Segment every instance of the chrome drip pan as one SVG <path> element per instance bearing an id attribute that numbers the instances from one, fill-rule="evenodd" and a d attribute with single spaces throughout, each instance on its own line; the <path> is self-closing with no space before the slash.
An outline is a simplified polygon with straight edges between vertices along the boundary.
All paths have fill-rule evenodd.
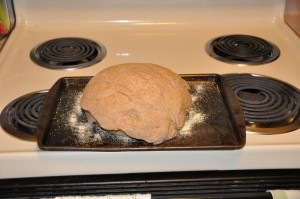
<path id="1" fill-rule="evenodd" d="M 233 35 L 228 35 L 215 38 L 211 40 L 207 43 L 205 47 L 208 54 L 212 57 L 218 60 L 228 63 L 247 65 L 252 65 L 265 64 L 273 61 L 277 59 L 280 55 L 280 51 L 278 47 L 274 44 L 261 38 L 250 35 L 240 35 L 237 34 Z"/>
<path id="2" fill-rule="evenodd" d="M 0 122 L 3 129 L 9 134 L 19 139 L 29 141 L 36 141 L 37 134 L 36 130 L 38 117 L 41 105 L 45 96 L 47 95 L 48 90 L 39 91 L 30 93 L 22 96 L 16 99 L 11 102 L 2 110 L 0 118 Z"/>
<path id="3" fill-rule="evenodd" d="M 273 134 L 286 133 L 298 129 L 300 126 L 300 93 L 299 89 L 287 83 L 277 79 L 266 76 L 254 74 L 227 74 L 223 75 L 228 84 L 232 88 L 241 104 L 242 110 L 243 108 L 246 124 L 246 128 L 248 132 L 260 134 Z"/>

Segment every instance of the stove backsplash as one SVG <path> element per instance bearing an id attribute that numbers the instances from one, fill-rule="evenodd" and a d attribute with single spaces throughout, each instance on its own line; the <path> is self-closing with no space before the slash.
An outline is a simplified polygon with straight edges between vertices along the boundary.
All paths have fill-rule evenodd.
<path id="1" fill-rule="evenodd" d="M 220 21 L 224 22 L 229 21 L 234 21 L 233 26 L 240 24 L 241 22 L 246 23 L 252 27 L 258 19 L 275 19 L 279 12 L 283 17 L 284 6 L 277 6 L 285 3 L 285 0 L 226 0 L 225 4 L 223 0 L 189 0 L 159 1 L 161 0 L 147 1 L 129 0 L 119 1 L 91 0 L 87 1 L 77 0 L 45 1 L 33 0 L 18 0 L 18 4 L 20 20 L 26 20 L 27 26 L 36 26 L 42 24 L 55 23 L 58 28 L 66 25 L 66 22 L 74 24 L 78 24 L 78 22 L 83 22 L 87 24 L 101 24 L 109 22 L 119 28 L 124 24 L 138 25 L 142 27 L 159 26 L 163 28 L 172 26 L 181 25 L 189 21 L 192 23 L 200 23 L 209 27 L 217 25 Z"/>
<path id="2" fill-rule="evenodd" d="M 234 27 L 246 22 L 249 27 L 255 27 L 256 20 L 280 20 L 280 17 L 284 15 L 286 21 L 295 32 L 299 34 L 300 30 L 299 24 L 300 18 L 300 8 L 298 0 L 289 0 L 285 2 L 285 0 L 248 0 L 241 2 L 241 0 L 227 0 L 225 4 L 222 0 L 192 0 L 186 1 L 182 0 L 168 1 L 161 1 L 157 0 L 151 1 L 142 1 L 132 0 L 118 1 L 92 0 L 88 1 L 74 0 L 51 1 L 25 0 L 14 1 L 12 0 L 2 0 L 5 9 L 8 14 L 10 24 L 10 28 L 7 35 L 3 35 L 0 39 L 0 49 L 1 49 L 15 25 L 15 12 L 17 12 L 18 18 L 18 23 L 24 23 L 28 26 L 40 26 L 42 23 L 45 28 L 54 24 L 58 28 L 67 24 L 76 26 L 81 21 L 80 29 L 84 29 L 84 24 L 88 25 L 93 24 L 106 24 L 110 28 L 121 28 L 129 25 L 138 26 L 142 28 L 153 28 L 153 26 L 158 26 L 162 29 L 176 27 L 183 25 L 188 21 L 191 23 L 200 24 L 208 28 L 218 27 L 222 23 L 229 23 Z M 18 5 L 15 11 L 13 3 Z M 286 4 L 286 9 L 284 10 L 284 6 L 279 6 Z M 54 10 L 56 14 L 51 14 Z M 192 10 L 190 5 L 193 5 Z"/>

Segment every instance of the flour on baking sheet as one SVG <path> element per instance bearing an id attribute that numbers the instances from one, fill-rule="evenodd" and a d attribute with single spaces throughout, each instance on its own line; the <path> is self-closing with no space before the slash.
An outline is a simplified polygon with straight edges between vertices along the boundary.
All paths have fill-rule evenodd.
<path id="1" fill-rule="evenodd" d="M 92 125 L 89 123 L 80 119 L 84 113 L 83 112 L 80 106 L 80 100 L 82 96 L 82 92 L 79 92 L 74 98 L 74 104 L 73 109 L 72 109 L 70 114 L 69 115 L 69 124 L 76 134 L 78 144 L 92 143 L 97 142 L 101 142 L 102 139 L 99 133 L 96 133 L 92 131 Z"/>
<path id="2" fill-rule="evenodd" d="M 187 117 L 187 119 L 179 134 L 183 136 L 190 136 L 191 134 L 192 129 L 195 124 L 204 122 L 207 116 L 207 115 L 199 110 L 195 103 L 196 101 L 201 99 L 201 93 L 205 92 L 206 89 L 204 84 L 195 84 L 192 86 L 193 94 L 191 95 L 192 101 L 192 106 Z"/>

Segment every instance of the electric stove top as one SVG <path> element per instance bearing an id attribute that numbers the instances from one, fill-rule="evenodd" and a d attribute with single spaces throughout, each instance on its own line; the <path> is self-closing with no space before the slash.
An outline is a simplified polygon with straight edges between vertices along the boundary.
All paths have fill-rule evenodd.
<path id="1" fill-rule="evenodd" d="M 91 76 L 108 67 L 116 64 L 133 62 L 158 64 L 166 67 L 179 74 L 251 74 L 273 78 L 286 83 L 296 89 L 300 88 L 299 70 L 300 62 L 300 38 L 285 23 L 283 17 L 285 0 L 262 0 L 242 1 L 238 0 L 220 1 L 193 0 L 185 1 L 137 1 L 133 0 L 119 1 L 89 1 L 69 0 L 57 1 L 19 0 L 14 2 L 16 17 L 16 26 L 6 42 L 0 54 L 0 109 L 2 110 L 10 103 L 22 96 L 35 92 L 46 91 L 61 77 L 80 76 Z M 38 148 L 36 142 L 19 139 L 7 133 L 2 126 L 0 130 L 0 178 L 94 174 L 208 170 L 272 169 L 277 168 L 300 168 L 300 129 L 296 128 L 284 133 L 258 134 L 247 132 L 245 145 L 241 150 L 173 151 L 117 152 L 43 151 Z M 217 58 L 207 51 L 208 44 L 215 39 L 231 35 L 246 35 L 271 43 L 274 49 L 268 51 L 266 62 L 261 62 L 261 58 L 246 62 L 239 58 L 232 62 Z M 96 46 L 82 59 L 74 61 L 74 57 L 82 49 L 80 44 L 62 45 L 54 50 L 45 49 L 56 57 L 55 53 L 73 56 L 57 60 L 46 59 L 45 54 L 35 51 L 43 44 L 63 38 L 77 38 L 86 40 Z M 239 42 L 239 48 L 250 48 L 249 42 Z M 41 66 L 40 57 L 51 68 Z M 248 95 L 245 97 L 261 97 L 258 95 Z M 53 65 L 59 66 L 53 70 Z M 80 67 L 73 67 L 78 63 Z"/>

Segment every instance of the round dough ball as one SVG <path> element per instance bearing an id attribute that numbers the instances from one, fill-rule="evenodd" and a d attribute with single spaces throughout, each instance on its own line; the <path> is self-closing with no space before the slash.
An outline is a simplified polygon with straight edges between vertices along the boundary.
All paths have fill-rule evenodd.
<path id="1" fill-rule="evenodd" d="M 158 65 L 138 63 L 129 63 L 127 64 L 122 64 L 109 67 L 100 72 L 89 81 L 84 90 L 80 104 L 83 109 L 88 112 L 87 116 L 92 116 L 99 124 L 102 128 L 108 130 L 113 133 L 123 132 L 130 137 L 144 140 L 149 143 L 158 144 L 166 140 L 173 138 L 177 134 L 184 124 L 185 119 L 192 102 L 188 89 L 190 89 L 189 84 L 177 74 L 166 68 Z"/>

